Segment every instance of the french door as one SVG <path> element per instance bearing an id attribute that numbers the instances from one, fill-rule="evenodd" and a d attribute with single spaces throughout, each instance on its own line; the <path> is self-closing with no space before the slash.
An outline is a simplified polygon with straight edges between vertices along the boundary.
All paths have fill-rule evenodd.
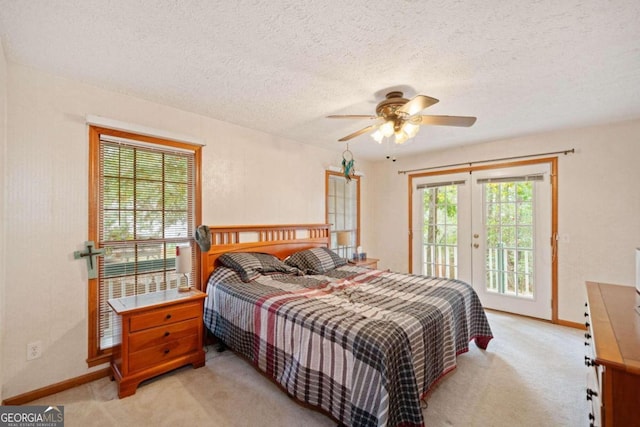
<path id="1" fill-rule="evenodd" d="M 471 283 L 485 307 L 546 319 L 551 319 L 551 186 L 549 181 L 550 169 L 548 163 L 478 171 L 470 173 L 431 176 L 414 180 L 413 203 L 413 271 L 420 274 L 458 279 Z"/>

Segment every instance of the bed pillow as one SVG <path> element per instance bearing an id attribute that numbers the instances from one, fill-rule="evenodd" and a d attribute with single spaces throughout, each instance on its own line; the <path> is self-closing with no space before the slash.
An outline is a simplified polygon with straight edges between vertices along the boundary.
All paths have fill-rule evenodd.
<path id="1" fill-rule="evenodd" d="M 264 253 L 238 252 L 229 252 L 220 256 L 218 260 L 222 265 L 236 271 L 244 282 L 248 282 L 255 278 L 260 274 L 277 273 L 275 272 L 290 274 L 303 274 L 296 268 L 286 264 L 273 255 Z"/>
<path id="2" fill-rule="evenodd" d="M 347 264 L 347 261 L 328 248 L 322 247 L 318 247 L 301 251 L 293 254 L 285 260 L 286 264 L 297 268 L 307 274 L 322 274 L 333 269 Z"/>

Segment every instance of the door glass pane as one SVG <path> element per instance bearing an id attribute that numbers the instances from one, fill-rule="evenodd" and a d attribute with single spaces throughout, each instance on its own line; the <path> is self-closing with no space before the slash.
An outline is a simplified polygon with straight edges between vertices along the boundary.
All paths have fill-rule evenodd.
<path id="1" fill-rule="evenodd" d="M 423 241 L 422 274 L 430 276 L 458 279 L 458 185 L 446 185 L 423 189 Z"/>
<path id="2" fill-rule="evenodd" d="M 483 188 L 484 194 L 485 229 L 486 238 L 485 245 L 486 281 L 486 291 L 530 299 L 534 297 L 535 291 L 533 274 L 534 268 L 534 246 L 533 242 L 534 228 L 534 182 L 513 182 L 485 183 Z"/>
<path id="3" fill-rule="evenodd" d="M 332 225 L 330 233 L 330 242 L 331 248 L 341 256 L 349 259 L 356 252 L 358 228 L 358 185 L 355 179 L 348 181 L 342 176 L 334 175 L 329 175 L 328 180 L 327 203 L 326 209 L 328 222 Z M 342 246 L 338 247 L 336 233 L 340 231 L 346 231 L 350 232 L 350 243 L 346 246 Z"/>

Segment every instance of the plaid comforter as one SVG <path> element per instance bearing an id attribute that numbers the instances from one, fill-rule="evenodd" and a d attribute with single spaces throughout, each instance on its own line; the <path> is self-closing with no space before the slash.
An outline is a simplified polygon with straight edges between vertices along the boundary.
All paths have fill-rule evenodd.
<path id="1" fill-rule="evenodd" d="M 297 399 L 321 408 L 347 426 L 424 426 L 420 400 L 438 380 L 456 366 L 456 356 L 468 350 L 468 343 L 474 338 L 478 347 L 485 348 L 492 337 L 492 333 L 477 295 L 469 285 L 461 281 L 401 274 L 345 265 L 323 275 L 301 276 L 281 274 L 263 275 L 248 283 L 243 282 L 235 271 L 222 267 L 217 269 L 209 279 L 204 314 L 205 324 L 213 334 L 237 352 L 244 356 Z"/>

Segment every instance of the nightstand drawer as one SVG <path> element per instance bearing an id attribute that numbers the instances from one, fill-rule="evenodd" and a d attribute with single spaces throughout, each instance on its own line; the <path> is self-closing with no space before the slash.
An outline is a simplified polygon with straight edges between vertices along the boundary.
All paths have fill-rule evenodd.
<path id="1" fill-rule="evenodd" d="M 152 310 L 143 314 L 132 316 L 130 320 L 130 331 L 133 332 L 142 330 L 153 327 L 174 323 L 193 318 L 201 318 L 202 314 L 201 310 L 201 306 L 198 302 L 193 304 L 179 305 L 171 306 Z"/>
<path id="2" fill-rule="evenodd" d="M 200 345 L 200 337 L 196 334 L 178 340 L 174 340 L 166 343 L 130 354 L 129 359 L 129 367 L 132 372 L 139 370 L 144 369 L 162 362 L 169 361 L 176 357 L 198 350 Z"/>
<path id="3" fill-rule="evenodd" d="M 198 318 L 195 318 L 184 321 L 165 325 L 159 327 L 146 329 L 129 335 L 129 350 L 131 353 L 148 348 L 164 344 L 168 342 L 180 339 L 198 332 L 198 328 L 199 324 L 202 320 Z"/>

